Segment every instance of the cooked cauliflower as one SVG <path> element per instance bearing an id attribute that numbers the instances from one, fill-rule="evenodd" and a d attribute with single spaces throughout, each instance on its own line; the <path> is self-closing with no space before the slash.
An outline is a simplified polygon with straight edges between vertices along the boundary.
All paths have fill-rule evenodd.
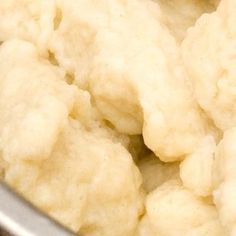
<path id="1" fill-rule="evenodd" d="M 219 222 L 217 212 L 214 206 L 208 203 L 203 199 L 198 197 L 188 190 L 183 187 L 180 182 L 175 180 L 167 182 L 148 195 L 146 201 L 146 214 L 142 220 L 138 230 L 138 235 L 143 236 L 147 235 L 152 236 L 160 235 L 161 236 L 178 236 L 182 235 L 193 236 L 193 235 L 200 236 L 210 235 L 219 236 L 223 236 L 225 232 Z"/>
<path id="2" fill-rule="evenodd" d="M 190 83 L 181 62 L 179 51 L 174 39 L 163 25 L 158 5 L 148 0 L 142 1 L 135 0 L 125 1 L 118 0 L 100 1 L 95 3 L 91 0 L 66 1 L 60 0 L 57 7 L 61 12 L 61 21 L 53 36 L 50 50 L 54 53 L 59 65 L 75 76 L 75 82 L 80 88 L 87 89 L 91 92 L 96 105 L 104 117 L 114 125 L 118 131 L 128 134 L 143 134 L 146 145 L 164 161 L 173 161 L 183 159 L 184 155 L 191 153 L 199 141 L 205 134 L 207 128 L 195 101 Z"/>
<path id="3" fill-rule="evenodd" d="M 235 0 L 223 0 L 215 13 L 203 15 L 197 22 L 195 26 L 188 33 L 183 43 L 182 49 L 184 61 L 190 75 L 195 85 L 195 89 L 198 100 L 201 106 L 214 121 L 217 127 L 224 131 L 236 125 L 236 102 L 235 91 L 236 87 L 235 78 L 236 74 L 235 65 L 236 61 L 235 57 L 236 49 L 236 17 L 235 12 L 236 8 L 236 4 Z"/>
<path id="4" fill-rule="evenodd" d="M 195 21 L 204 13 L 213 11 L 215 8 L 215 1 L 214 3 L 206 0 L 154 0 L 159 3 L 162 11 L 164 24 L 169 28 L 171 33 L 175 36 L 176 40 L 180 43 L 185 37 L 186 32 L 189 27 L 193 25 L 194 25 Z"/>
<path id="5" fill-rule="evenodd" d="M 88 132 L 76 121 L 70 120 L 68 124 L 58 139 L 56 144 L 50 157 L 40 163 L 36 162 L 19 161 L 11 164 L 6 170 L 5 177 L 6 181 L 36 205 L 55 218 L 75 231 L 79 230 L 86 235 L 111 235 L 115 231 L 117 235 L 132 235 L 136 227 L 139 217 L 142 213 L 142 196 L 139 189 L 141 182 L 139 173 L 126 149 L 118 143 L 111 142 L 111 139 L 101 137 L 98 131 Z"/>
<path id="6" fill-rule="evenodd" d="M 99 123 L 99 119 L 84 123 L 85 117 L 89 120 L 95 114 L 84 111 L 89 107 L 83 107 L 82 102 L 86 105 L 86 97 L 79 93 L 79 89 L 64 82 L 64 72 L 57 67 L 52 65 L 47 61 L 39 57 L 36 47 L 30 43 L 20 40 L 11 40 L 3 43 L 0 50 L 0 147 L 2 151 L 2 157 L 6 164 L 4 171 L 4 180 L 37 206 L 55 218 L 75 231 L 79 230 L 87 235 L 111 235 L 115 229 L 117 235 L 132 235 L 136 227 L 139 217 L 142 212 L 142 193 L 140 189 L 141 181 L 140 173 L 134 164 L 131 156 L 122 144 L 121 137 Z"/>
<path id="7" fill-rule="evenodd" d="M 49 156 L 56 141 L 56 138 L 65 125 L 76 98 L 76 87 L 67 85 L 63 80 L 64 75 L 64 71 L 57 67 L 53 66 L 46 60 L 40 60 L 38 56 L 37 48 L 33 44 L 20 40 L 9 40 L 2 44 L 0 50 L 0 142 L 0 147 L 4 159 L 10 162 L 14 162 L 20 159 L 29 160 L 43 160 Z"/>
<path id="8" fill-rule="evenodd" d="M 0 178 L 40 209 L 76 233 L 88 236 L 221 236 L 236 235 L 236 173 L 235 168 L 236 144 L 236 79 L 236 0 L 230 0 L 193 0 L 0 0 Z"/>
<path id="9" fill-rule="evenodd" d="M 52 33 L 54 26 L 54 22 L 53 20 L 56 13 L 55 1 L 53 0 L 1 0 L 0 5 L 0 42 L 10 39 L 14 38 L 18 38 L 33 42 L 37 45 L 39 50 L 41 54 L 46 54 L 47 48 L 47 44 Z"/>
<path id="10" fill-rule="evenodd" d="M 207 196 L 212 194 L 213 188 L 213 166 L 215 150 L 216 146 L 214 138 L 211 136 L 206 136 L 206 137 L 199 146 L 194 153 L 188 156 L 180 165 L 180 176 L 184 186 L 192 190 L 196 194 L 202 196 Z"/>
<path id="11" fill-rule="evenodd" d="M 220 143 L 217 148 L 215 160 L 214 167 L 213 177 L 215 189 L 214 196 L 214 200 L 218 209 L 220 218 L 223 225 L 227 226 L 233 236 L 236 228 L 236 204 L 235 200 L 236 196 L 236 178 L 235 180 L 236 175 L 235 166 L 236 148 L 235 143 L 236 133 L 236 129 L 235 127 L 229 130 L 224 133 L 224 137 Z"/>

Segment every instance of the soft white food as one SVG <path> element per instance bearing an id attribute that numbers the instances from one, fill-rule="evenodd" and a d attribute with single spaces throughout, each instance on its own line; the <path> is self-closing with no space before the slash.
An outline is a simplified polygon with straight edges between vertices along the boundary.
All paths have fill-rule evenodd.
<path id="1" fill-rule="evenodd" d="M 236 140 L 236 0 L 5 0 L 0 0 L 0 179 L 6 183 L 41 210 L 74 232 L 86 236 L 236 236 Z"/>
<path id="2" fill-rule="evenodd" d="M 146 200 L 146 214 L 142 220 L 138 230 L 138 235 L 143 236 L 149 235 L 154 236 L 158 235 L 165 236 L 178 236 L 182 235 L 193 236 L 193 235 L 200 236 L 208 235 L 221 236 L 225 235 L 218 218 L 217 212 L 214 206 L 210 204 L 205 200 L 198 197 L 188 190 L 183 187 L 180 182 L 174 180 L 166 183 L 157 188 L 156 190 L 149 194 Z"/>
<path id="3" fill-rule="evenodd" d="M 211 136 L 206 136 L 206 137 L 199 146 L 194 153 L 186 157 L 186 158 L 180 165 L 180 176 L 184 186 L 192 190 L 196 194 L 202 196 L 208 196 L 212 194 L 213 188 L 213 172 L 214 158 L 215 150 L 216 146 L 214 138 Z"/>
<path id="4" fill-rule="evenodd" d="M 88 122 L 93 114 L 85 113 L 91 105 L 87 102 L 82 93 L 73 85 L 69 85 L 64 82 L 64 73 L 57 67 L 52 65 L 46 60 L 40 59 L 36 47 L 26 41 L 18 40 L 5 41 L 0 49 L 0 135 L 0 147 L 2 151 L 2 157 L 6 164 L 4 171 L 4 180 L 41 209 L 75 231 L 79 230 L 87 235 L 111 235 L 115 229 L 117 235 L 131 235 L 135 231 L 138 219 L 142 212 L 142 193 L 140 189 L 141 181 L 140 173 L 134 164 L 131 156 L 122 144 L 119 136 L 95 120 Z M 87 125 L 83 124 L 85 116 L 87 120 Z"/>
<path id="5" fill-rule="evenodd" d="M 214 182 L 215 191 L 214 192 L 214 200 L 218 209 L 220 218 L 223 225 L 227 227 L 227 229 L 231 232 L 231 236 L 235 234 L 236 224 L 236 204 L 235 200 L 236 194 L 236 178 L 235 180 L 236 174 L 235 162 L 236 156 L 236 147 L 235 143 L 236 133 L 236 127 L 226 131 L 222 140 L 217 148 L 214 166 L 213 178 Z"/>
<path id="6" fill-rule="evenodd" d="M 95 3 L 91 0 L 68 1 L 58 1 L 58 10 L 62 15 L 60 23 L 53 36 L 50 50 L 54 53 L 59 65 L 75 76 L 75 82 L 79 87 L 90 91 L 97 106 L 104 118 L 111 122 L 119 132 L 130 134 L 143 134 L 145 144 L 164 161 L 173 161 L 183 159 L 185 154 L 191 153 L 205 133 L 207 129 L 205 122 L 195 102 L 192 89 L 181 60 L 179 50 L 173 37 L 162 23 L 162 16 L 156 3 L 149 1 L 132 0 L 126 1 L 103 0 Z"/>
<path id="7" fill-rule="evenodd" d="M 189 74 L 194 82 L 196 95 L 201 106 L 214 121 L 217 127 L 223 131 L 236 125 L 236 102 L 235 91 L 236 87 L 235 78 L 236 74 L 235 65 L 236 61 L 235 57 L 236 49 L 236 24 L 235 26 L 236 17 L 235 12 L 236 8 L 236 4 L 235 0 L 223 0 L 215 13 L 203 15 L 197 22 L 195 26 L 189 31 L 187 36 L 184 41 L 182 49 L 184 61 Z"/>

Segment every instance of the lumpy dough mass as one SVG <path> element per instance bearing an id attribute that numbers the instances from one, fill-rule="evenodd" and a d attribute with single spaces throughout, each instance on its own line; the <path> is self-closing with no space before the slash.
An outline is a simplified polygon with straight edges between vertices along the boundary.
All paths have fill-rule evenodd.
<path id="1" fill-rule="evenodd" d="M 236 151 L 235 144 L 236 136 L 235 81 L 236 29 L 236 0 L 54 0 L 0 0 L 0 178 L 37 207 L 76 233 L 88 236 L 232 236 L 236 235 L 236 183 L 235 179 Z"/>

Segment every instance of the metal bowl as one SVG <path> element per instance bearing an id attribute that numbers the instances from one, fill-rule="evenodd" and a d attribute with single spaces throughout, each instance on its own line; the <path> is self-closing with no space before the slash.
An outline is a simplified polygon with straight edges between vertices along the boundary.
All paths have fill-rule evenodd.
<path id="1" fill-rule="evenodd" d="M 25 200 L 7 186 L 4 183 L 0 182 L 0 235 L 3 236 L 71 236 L 76 235 L 37 209 L 31 204 Z"/>

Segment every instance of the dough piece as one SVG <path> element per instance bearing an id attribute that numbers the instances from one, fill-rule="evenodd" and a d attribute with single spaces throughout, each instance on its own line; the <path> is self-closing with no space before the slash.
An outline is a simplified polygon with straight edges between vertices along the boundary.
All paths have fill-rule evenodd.
<path id="1" fill-rule="evenodd" d="M 61 12 L 61 21 L 56 32 L 52 38 L 51 49 L 59 63 L 67 72 L 75 75 L 75 82 L 78 86 L 91 92 L 96 105 L 101 112 L 104 118 L 113 124 L 119 132 L 134 135 L 143 133 L 145 143 L 152 151 L 164 161 L 173 161 L 183 159 L 184 155 L 192 152 L 201 138 L 205 135 L 206 127 L 194 99 L 189 81 L 187 77 L 174 39 L 163 25 L 158 4 L 148 0 L 142 1 L 135 0 L 125 1 L 118 0 L 100 1 L 95 3 L 91 0 L 68 1 L 58 0 L 58 8 Z"/>

